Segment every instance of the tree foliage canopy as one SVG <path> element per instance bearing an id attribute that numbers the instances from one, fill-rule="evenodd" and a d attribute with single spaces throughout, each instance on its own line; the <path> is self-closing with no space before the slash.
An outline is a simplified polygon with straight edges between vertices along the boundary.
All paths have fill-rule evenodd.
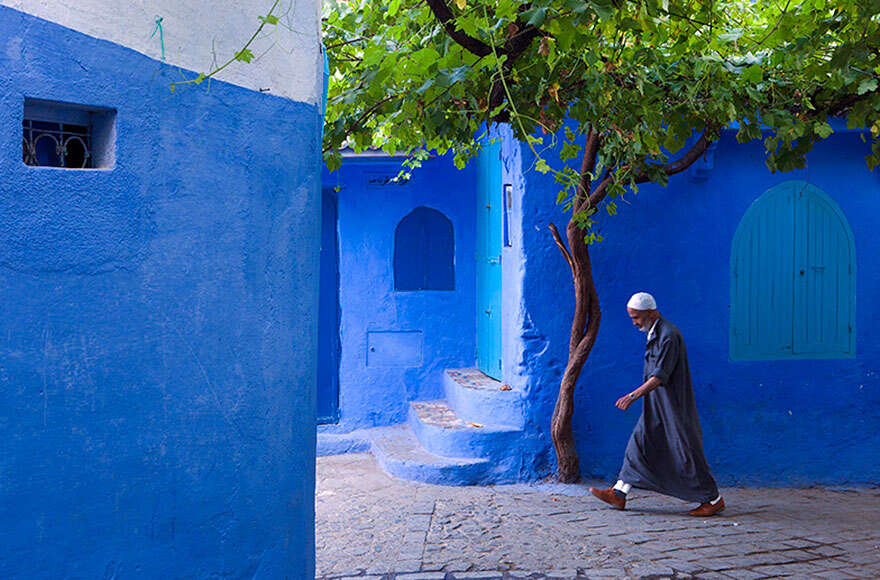
<path id="1" fill-rule="evenodd" d="M 415 164 L 430 151 L 455 152 L 459 164 L 475 153 L 475 135 L 490 121 L 508 121 L 518 138 L 529 143 L 537 154 L 536 170 L 554 173 L 561 186 L 560 200 L 571 205 L 583 164 L 567 164 L 584 156 L 584 136 L 593 131 L 602 138 L 589 180 L 610 176 L 606 192 L 610 199 L 643 181 L 665 182 L 678 155 L 692 146 L 697 135 L 713 140 L 723 126 L 737 126 L 739 141 L 763 139 L 771 171 L 803 167 L 804 157 L 816 141 L 832 135 L 831 117 L 846 115 L 850 127 L 868 128 L 873 141 L 868 166 L 880 165 L 880 0 L 771 0 L 765 3 L 736 0 L 390 0 L 386 2 L 330 0 L 323 28 L 331 72 L 324 155 L 331 168 L 339 165 L 339 147 L 346 143 L 358 151 L 370 147 L 413 155 Z M 544 160 L 543 147 L 556 146 L 564 166 L 552 167 Z"/>

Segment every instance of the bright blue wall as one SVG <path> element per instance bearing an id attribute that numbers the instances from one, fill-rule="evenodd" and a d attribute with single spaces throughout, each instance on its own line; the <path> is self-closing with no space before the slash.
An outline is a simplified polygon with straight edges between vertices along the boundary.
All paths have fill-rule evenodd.
<path id="1" fill-rule="evenodd" d="M 476 178 L 473 166 L 458 172 L 449 158 L 429 159 L 405 185 L 380 183 L 400 171 L 400 159 L 347 158 L 340 169 L 324 176 L 324 186 L 338 187 L 339 206 L 341 343 L 340 382 L 340 421 L 334 430 L 342 430 L 400 423 L 407 419 L 408 401 L 443 398 L 442 375 L 445 368 L 473 367 L 475 352 L 475 250 Z M 420 205 L 440 211 L 451 221 L 454 229 L 455 287 L 454 291 L 395 291 L 393 278 L 394 234 L 399 221 Z M 380 336 L 390 351 L 383 353 L 381 344 L 374 353 L 369 353 L 371 333 L 392 332 Z M 421 332 L 421 356 L 414 350 L 419 339 L 415 332 Z M 403 335 L 396 331 L 417 331 Z"/>
<path id="2" fill-rule="evenodd" d="M 876 225 L 880 209 L 880 174 L 867 172 L 864 160 L 868 147 L 856 133 L 837 134 L 814 149 L 806 170 L 773 175 L 764 167 L 761 144 L 737 145 L 732 132 L 724 132 L 706 181 L 693 182 L 688 173 L 672 178 L 668 187 L 646 186 L 612 219 L 603 214 L 601 232 L 607 240 L 591 249 L 603 316 L 598 342 L 586 366 L 576 394 L 575 435 L 583 474 L 609 479 L 617 474 L 630 430 L 637 419 L 641 404 L 624 414 L 614 408 L 615 399 L 640 384 L 644 336 L 632 327 L 624 306 L 631 293 L 642 290 L 654 293 L 662 313 L 679 326 L 687 344 L 708 460 L 720 482 L 726 485 L 876 483 L 880 478 L 880 342 L 880 337 L 872 329 L 880 311 L 880 269 Z M 854 359 L 735 362 L 729 361 L 730 250 L 735 229 L 751 203 L 770 187 L 789 179 L 805 180 L 819 187 L 838 203 L 854 231 L 858 268 L 857 295 L 857 354 Z M 505 379 L 529 392 L 530 416 L 541 440 L 549 447 L 548 428 L 561 374 L 565 366 L 573 300 L 570 274 L 546 227 L 553 220 L 562 230 L 567 218 L 553 203 L 558 190 L 551 179 L 528 169 L 534 160 L 529 149 L 507 142 L 504 159 L 520 200 L 515 216 L 519 223 L 515 248 L 526 264 L 520 282 L 512 272 L 504 288 L 520 286 L 522 315 L 512 333 L 515 344 L 506 348 Z"/>
<path id="3" fill-rule="evenodd" d="M 314 394 L 319 197 L 318 108 L 219 83 L 171 96 L 167 86 L 180 72 L 128 50 L 0 6 L 0 127 L 0 294 L 3 306 L 0 332 L 0 578 L 308 578 L 314 572 Z M 25 167 L 21 160 L 21 116 L 25 96 L 117 108 L 116 168 L 109 170 L 79 171 Z"/>

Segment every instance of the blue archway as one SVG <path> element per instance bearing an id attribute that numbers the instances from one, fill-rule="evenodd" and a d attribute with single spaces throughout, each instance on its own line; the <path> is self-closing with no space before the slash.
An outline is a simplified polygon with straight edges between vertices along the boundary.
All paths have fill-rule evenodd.
<path id="1" fill-rule="evenodd" d="M 855 317 L 856 261 L 854 240 L 847 219 L 836 203 L 817 187 L 802 181 L 787 181 L 770 189 L 751 205 L 739 224 L 733 240 L 731 255 L 731 297 L 730 356 L 732 360 L 759 360 L 845 358 L 855 355 Z"/>

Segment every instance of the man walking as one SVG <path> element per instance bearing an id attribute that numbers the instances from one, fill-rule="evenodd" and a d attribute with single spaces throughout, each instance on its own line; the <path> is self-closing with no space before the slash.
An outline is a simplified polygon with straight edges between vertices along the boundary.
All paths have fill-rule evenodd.
<path id="1" fill-rule="evenodd" d="M 630 438 L 616 485 L 607 489 L 589 488 L 593 495 L 617 509 L 625 509 L 627 492 L 633 487 L 649 490 L 701 504 L 688 512 L 691 516 L 706 517 L 721 512 L 725 506 L 704 456 L 701 431 L 694 398 L 685 346 L 678 328 L 659 314 L 655 299 L 648 293 L 640 292 L 632 296 L 627 305 L 628 314 L 640 331 L 648 333 L 642 385 L 616 402 L 617 408 L 625 411 L 636 399 L 644 397 L 643 413 Z"/>

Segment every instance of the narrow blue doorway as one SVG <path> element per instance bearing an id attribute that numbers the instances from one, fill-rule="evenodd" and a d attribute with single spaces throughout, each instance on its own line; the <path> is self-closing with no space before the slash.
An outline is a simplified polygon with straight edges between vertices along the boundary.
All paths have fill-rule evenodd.
<path id="1" fill-rule="evenodd" d="M 339 380 L 339 254 L 337 230 L 337 197 L 332 188 L 325 188 L 322 193 L 322 226 L 320 260 L 318 362 L 317 385 L 317 415 L 319 424 L 333 423 L 338 420 Z"/>
<path id="2" fill-rule="evenodd" d="M 493 143 L 486 143 L 478 159 L 477 226 L 477 246 L 476 250 L 477 268 L 477 367 L 488 376 L 501 381 L 501 320 L 502 274 L 501 263 L 504 204 L 502 183 L 501 144 L 497 141 Z"/>

